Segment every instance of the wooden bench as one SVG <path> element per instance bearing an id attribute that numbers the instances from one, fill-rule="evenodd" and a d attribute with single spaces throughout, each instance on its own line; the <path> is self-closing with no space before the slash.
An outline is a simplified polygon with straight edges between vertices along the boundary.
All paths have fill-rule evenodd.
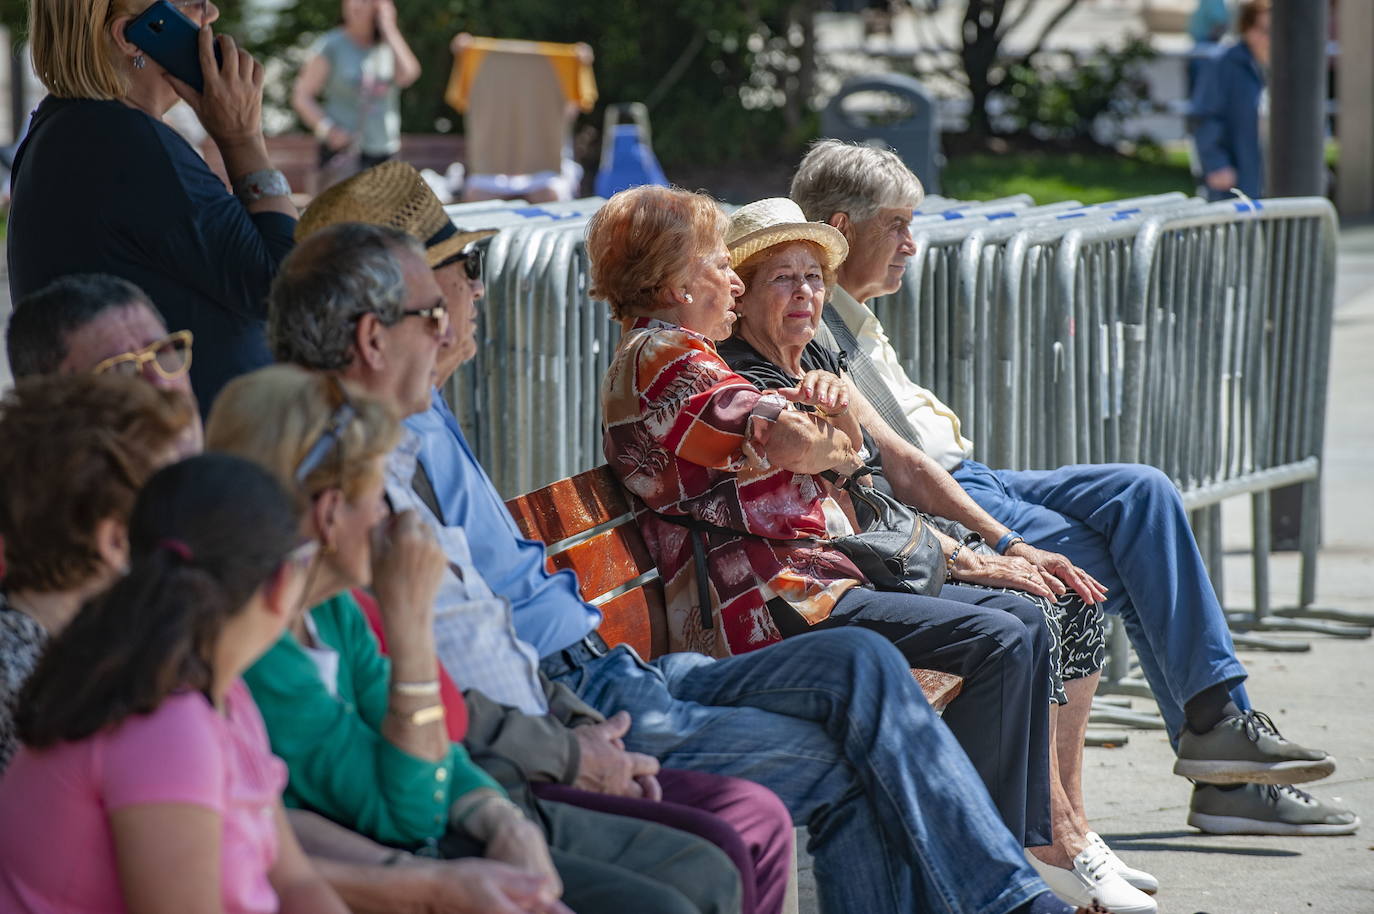
<path id="1" fill-rule="evenodd" d="M 668 635 L 663 586 L 620 484 L 606 465 L 596 468 L 505 502 L 524 536 L 547 543 L 548 565 L 553 569 L 571 569 L 577 573 L 583 599 L 598 606 L 605 617 L 598 632 L 608 645 L 628 644 L 648 660 L 668 652 Z M 913 669 L 912 673 L 933 708 L 941 711 L 959 692 L 963 681 L 957 676 L 936 671 Z"/>

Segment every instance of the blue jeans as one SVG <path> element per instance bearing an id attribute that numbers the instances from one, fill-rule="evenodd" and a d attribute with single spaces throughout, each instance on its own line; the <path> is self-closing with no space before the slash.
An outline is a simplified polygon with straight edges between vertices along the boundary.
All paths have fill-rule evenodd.
<path id="1" fill-rule="evenodd" d="M 963 751 L 924 699 L 900 653 L 884 637 L 856 627 L 795 637 L 757 651 L 721 660 L 690 653 L 669 654 L 648 664 L 622 646 L 558 678 L 604 714 L 624 709 L 634 717 L 626 748 L 654 755 L 667 767 L 702 770 L 754 780 L 777 792 L 797 823 L 808 828 L 822 911 L 827 914 L 914 911 L 953 914 L 1002 914 L 1048 890 L 1028 865 Z"/>
<path id="2" fill-rule="evenodd" d="M 958 675 L 964 680 L 959 694 L 945 709 L 942 721 L 961 745 L 1012 835 L 1025 846 L 1052 844 L 1049 778 L 1050 637 L 1041 608 L 1020 596 L 995 590 L 946 584 L 936 597 L 853 588 L 840 599 L 831 616 L 808 633 L 855 625 L 879 633 L 898 647 L 909 667 L 933 669 Z"/>
<path id="3" fill-rule="evenodd" d="M 975 461 L 965 461 L 952 475 L 975 501 L 1001 523 L 1023 534 L 1034 546 L 1063 553 L 1109 589 L 1106 611 L 1120 616 L 1175 745 L 1184 723 L 1183 705 L 1206 688 L 1224 683 L 1241 709 L 1250 707 L 1243 683 L 1247 673 L 1236 657 L 1223 610 L 1211 584 L 1176 486 L 1156 468 L 1134 464 L 1072 465 L 1048 471 L 993 470 Z"/>

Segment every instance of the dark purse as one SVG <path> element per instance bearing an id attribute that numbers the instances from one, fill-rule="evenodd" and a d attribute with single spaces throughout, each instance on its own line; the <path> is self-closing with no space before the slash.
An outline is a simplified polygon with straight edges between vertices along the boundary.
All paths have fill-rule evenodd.
<path id="1" fill-rule="evenodd" d="M 822 543 L 835 549 L 848 557 L 875 589 L 938 597 L 947 575 L 942 545 L 923 515 L 873 487 L 856 483 L 855 478 L 872 472 L 872 468 L 864 467 L 846 479 L 830 470 L 820 475 L 850 493 L 857 520 L 863 528 L 861 532 L 825 540 L 810 538 L 781 539 L 720 526 L 688 516 L 653 512 L 662 520 L 688 529 L 691 537 L 700 611 L 704 630 L 711 627 L 711 608 L 704 534 L 710 533 L 737 538 L 751 537 L 784 544 L 811 545 Z"/>
<path id="2" fill-rule="evenodd" d="M 941 543 L 922 514 L 871 486 L 859 484 L 852 479 L 839 485 L 850 493 L 856 516 L 863 528 L 861 532 L 831 539 L 827 543 L 844 554 L 853 562 L 876 589 L 938 597 L 946 577 L 946 564 Z"/>

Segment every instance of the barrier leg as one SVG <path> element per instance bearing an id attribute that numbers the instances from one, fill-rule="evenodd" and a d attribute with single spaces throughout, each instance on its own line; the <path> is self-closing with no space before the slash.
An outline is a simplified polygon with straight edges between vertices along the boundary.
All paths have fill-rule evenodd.
<path id="1" fill-rule="evenodd" d="M 1231 629 L 1231 639 L 1237 647 L 1297 654 L 1313 649 L 1311 643 L 1284 638 L 1268 638 L 1253 633 L 1259 631 L 1304 631 L 1304 629 L 1291 629 L 1270 615 L 1270 499 L 1267 492 L 1257 492 L 1249 498 L 1253 513 L 1250 519 L 1254 583 L 1254 609 L 1250 612 L 1227 612 L 1226 620 Z M 1219 586 L 1219 576 L 1213 575 L 1212 580 L 1218 596 L 1225 597 Z M 1208 551 L 1203 551 L 1210 562 L 1220 562 Z M 1213 533 L 1212 525 L 1205 524 L 1209 540 Z M 1218 516 L 1221 506 L 1216 506 Z"/>
<path id="2" fill-rule="evenodd" d="M 1107 632 L 1108 660 L 1094 697 L 1089 722 L 1093 724 L 1107 724 L 1153 730 L 1164 729 L 1164 723 L 1156 711 L 1132 711 L 1130 696 L 1153 700 L 1153 693 L 1143 679 L 1130 677 L 1130 647 L 1125 628 L 1118 618 L 1109 618 Z M 1095 744 L 1102 745 L 1121 745 L 1126 741 L 1117 734 L 1106 734 Z M 1090 738 L 1087 745 L 1094 745 Z"/>
<path id="3" fill-rule="evenodd" d="M 1166 726 L 1157 712 L 1146 712 L 1134 711 L 1095 697 L 1089 719 L 1089 724 L 1109 724 L 1149 730 L 1163 730 Z"/>
<path id="4" fill-rule="evenodd" d="M 1319 478 L 1303 483 L 1302 525 L 1300 538 L 1302 552 L 1299 603 L 1298 607 L 1285 607 L 1274 611 L 1275 616 L 1296 620 L 1322 620 L 1342 626 L 1342 631 L 1336 633 L 1348 637 L 1370 637 L 1370 627 L 1374 625 L 1374 614 L 1331 608 L 1311 606 L 1315 599 L 1317 552 L 1319 536 L 1319 517 L 1318 510 L 1320 485 Z M 1358 632 L 1363 627 L 1363 635 Z"/>
<path id="5" fill-rule="evenodd" d="M 1119 748 L 1129 743 L 1129 735 L 1123 731 L 1095 730 L 1089 730 L 1085 737 L 1084 745 L 1088 747 L 1111 748 Z"/>
<path id="6" fill-rule="evenodd" d="M 1300 533 L 1300 546 L 1302 554 L 1300 585 L 1299 606 L 1303 608 L 1310 607 L 1315 600 L 1317 558 L 1320 536 L 1320 524 L 1319 519 L 1321 478 L 1320 476 L 1303 483 L 1303 504 L 1302 513 L 1303 521 Z"/>
<path id="7" fill-rule="evenodd" d="M 1269 569 L 1269 557 L 1271 533 L 1270 524 L 1271 518 L 1269 493 L 1261 491 L 1252 495 L 1252 562 L 1253 590 L 1255 602 L 1253 613 L 1256 623 L 1262 623 L 1270 612 Z"/>
<path id="8" fill-rule="evenodd" d="M 1262 491 L 1252 495 L 1253 517 L 1255 595 L 1256 605 L 1250 614 L 1227 615 L 1234 629 L 1237 625 L 1236 616 L 1240 616 L 1242 630 L 1303 632 L 1349 638 L 1369 638 L 1372 630 L 1366 626 L 1374 622 L 1374 616 L 1365 625 L 1353 625 L 1316 615 L 1319 611 L 1304 609 L 1292 609 L 1271 613 L 1269 603 L 1268 556 L 1270 548 L 1270 503 L 1267 492 Z M 1304 525 L 1315 523 L 1315 513 L 1307 513 L 1304 519 Z"/>

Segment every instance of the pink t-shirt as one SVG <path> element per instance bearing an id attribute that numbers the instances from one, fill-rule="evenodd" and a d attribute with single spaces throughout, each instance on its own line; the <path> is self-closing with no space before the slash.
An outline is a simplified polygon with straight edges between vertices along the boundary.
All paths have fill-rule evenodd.
<path id="1" fill-rule="evenodd" d="M 286 766 L 270 752 L 265 726 L 246 686 L 237 680 L 226 695 L 227 716 L 220 716 L 199 692 L 171 696 L 151 715 L 131 717 L 117 727 L 81 741 L 61 744 L 40 752 L 22 747 L 0 782 L 0 911 L 33 914 L 78 914 L 125 911 L 109 814 L 122 808 L 146 804 L 183 803 L 210 808 L 222 816 L 221 893 L 226 914 L 277 911 L 277 899 L 267 877 L 278 853 L 274 811 L 286 781 Z"/>

